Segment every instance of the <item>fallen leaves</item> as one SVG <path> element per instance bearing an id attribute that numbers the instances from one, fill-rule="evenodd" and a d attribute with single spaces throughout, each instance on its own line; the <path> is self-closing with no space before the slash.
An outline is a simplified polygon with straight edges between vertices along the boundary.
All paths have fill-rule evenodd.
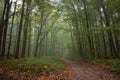
<path id="1" fill-rule="evenodd" d="M 10 77 L 11 77 L 15 80 L 73 80 L 72 75 L 72 70 L 70 68 L 66 68 L 65 70 L 58 73 L 52 72 L 48 73 L 50 74 L 45 74 L 45 73 L 42 75 L 32 73 L 34 74 L 31 74 L 27 72 L 21 72 L 17 71 L 9 70 L 5 68 L 0 68 L 0 72 L 1 74 L 5 74 L 9 76 Z"/>
<path id="2" fill-rule="evenodd" d="M 64 65 L 60 59 L 58 58 L 44 57 L 46 58 L 42 57 L 40 58 L 34 58 L 20 59 L 18 60 L 14 59 L 8 60 L 4 60 L 0 62 L 0 73 L 3 74 L 4 74 L 10 78 L 11 76 L 13 79 L 14 80 L 73 80 L 72 77 L 72 70 L 69 68 L 64 66 Z"/>

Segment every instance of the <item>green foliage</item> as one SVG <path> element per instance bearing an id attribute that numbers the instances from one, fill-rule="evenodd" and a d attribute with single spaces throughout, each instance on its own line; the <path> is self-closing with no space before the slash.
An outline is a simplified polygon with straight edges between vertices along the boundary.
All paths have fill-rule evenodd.
<path id="1" fill-rule="evenodd" d="M 29 72 L 33 74 L 34 73 L 41 74 L 41 76 L 44 72 L 45 73 L 49 74 L 51 71 L 59 73 L 57 72 L 64 70 L 65 66 L 64 65 L 59 58 L 51 57 L 41 57 L 39 58 L 33 58 L 19 59 L 20 60 L 16 59 L 6 60 L 1 60 L 0 62 L 0 66 L 3 67 L 7 67 L 8 69 L 22 72 Z"/>
<path id="2" fill-rule="evenodd" d="M 113 59 L 109 60 L 108 61 L 109 64 L 108 65 L 112 67 L 112 70 L 110 71 L 114 71 L 120 73 L 120 60 L 116 59 L 115 60 Z"/>
<path id="3" fill-rule="evenodd" d="M 105 69 L 107 69 L 114 72 L 120 73 L 120 60 L 118 59 L 92 59 L 94 60 L 89 60 L 90 62 L 94 64 L 99 65 Z"/>

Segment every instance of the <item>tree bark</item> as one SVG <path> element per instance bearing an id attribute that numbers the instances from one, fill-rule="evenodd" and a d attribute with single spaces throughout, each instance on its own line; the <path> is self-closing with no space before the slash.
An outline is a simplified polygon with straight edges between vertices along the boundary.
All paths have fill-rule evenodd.
<path id="1" fill-rule="evenodd" d="M 109 44 L 111 52 L 111 57 L 113 57 L 113 58 L 117 56 L 117 50 L 116 50 L 113 38 L 111 30 L 108 30 L 107 32 L 108 36 Z M 105 18 L 105 25 L 106 27 L 110 27 L 110 19 L 108 15 L 104 4 L 104 0 L 99 1 L 101 2 L 101 7 L 102 7 Z"/>
<path id="2" fill-rule="evenodd" d="M 19 58 L 19 53 L 20 41 L 21 33 L 22 29 L 23 21 L 24 12 L 25 0 L 23 0 L 22 9 L 21 17 L 20 22 L 18 34 L 18 37 L 16 46 L 16 50 L 14 58 L 17 59 Z"/>
<path id="3" fill-rule="evenodd" d="M 2 15 L 2 18 L 0 24 L 0 54 L 1 52 L 2 48 L 1 50 L 2 44 L 2 40 L 3 32 L 3 28 L 5 24 L 5 20 L 4 19 L 6 11 L 7 5 L 7 0 L 5 0 L 4 3 L 4 7 Z"/>
<path id="4" fill-rule="evenodd" d="M 38 48 L 39 44 L 38 45 L 40 37 L 43 26 L 43 20 L 42 22 L 44 15 L 44 11 L 42 6 L 41 10 L 42 8 L 41 12 L 42 10 L 41 15 L 41 20 L 40 27 L 38 33 L 36 42 L 35 47 L 34 57 L 38 56 L 37 55 Z"/>
<path id="5" fill-rule="evenodd" d="M 86 0 L 83 0 L 84 7 L 84 11 L 86 20 L 86 25 L 88 31 L 90 28 L 88 15 L 87 11 L 87 7 Z M 91 57 L 94 57 L 95 56 L 94 51 L 94 46 L 92 45 L 92 41 L 89 33 L 87 36 L 89 44 Z"/>
<path id="6" fill-rule="evenodd" d="M 6 11 L 5 20 L 5 24 L 3 28 L 3 32 L 2 45 L 2 57 L 6 56 L 5 55 L 6 43 L 6 37 L 7 31 L 9 20 L 9 15 L 10 9 L 12 2 L 10 4 L 10 0 L 7 0 L 6 5 Z"/>
<path id="7" fill-rule="evenodd" d="M 27 12 L 25 22 L 23 34 L 24 36 L 23 35 L 23 40 L 22 53 L 21 57 L 25 58 L 23 57 L 25 57 L 26 49 L 27 38 L 28 32 L 29 21 L 30 13 L 30 8 L 31 2 L 28 2 L 27 5 L 27 11 L 26 9 Z"/>
<path id="8" fill-rule="evenodd" d="M 10 37 L 8 47 L 7 57 L 9 60 L 10 50 L 11 43 L 12 37 L 12 33 L 14 24 L 14 20 L 16 8 L 17 1 L 13 4 L 15 4 L 14 11 L 13 13 L 11 26 L 10 33 Z"/>

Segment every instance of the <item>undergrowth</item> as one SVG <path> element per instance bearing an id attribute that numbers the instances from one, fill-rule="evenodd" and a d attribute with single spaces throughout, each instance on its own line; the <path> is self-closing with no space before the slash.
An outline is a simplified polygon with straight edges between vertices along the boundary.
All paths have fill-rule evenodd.
<path id="1" fill-rule="evenodd" d="M 91 63 L 98 65 L 104 68 L 105 69 L 107 69 L 114 72 L 120 73 L 120 59 L 95 59 L 91 60 L 88 60 L 92 62 Z"/>
<path id="2" fill-rule="evenodd" d="M 43 75 L 44 74 L 49 74 L 51 72 L 59 73 L 60 71 L 64 70 L 65 66 L 64 65 L 59 58 L 51 57 L 42 57 L 38 58 L 32 58 L 18 59 L 14 59 L 4 60 L 0 60 L 0 67 L 3 67 L 4 69 L 4 67 L 10 70 L 18 71 L 22 72 L 26 72 L 39 74 Z"/>

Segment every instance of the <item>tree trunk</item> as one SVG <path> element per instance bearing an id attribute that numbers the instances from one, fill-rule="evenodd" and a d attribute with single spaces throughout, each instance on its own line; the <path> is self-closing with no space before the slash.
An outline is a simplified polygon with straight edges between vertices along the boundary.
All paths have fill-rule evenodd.
<path id="1" fill-rule="evenodd" d="M 12 33 L 14 22 L 14 20 L 16 8 L 17 0 L 15 3 L 14 12 L 13 13 L 11 26 L 10 33 L 10 37 L 8 47 L 7 57 L 9 60 L 10 50 L 11 43 L 12 37 Z"/>
<path id="2" fill-rule="evenodd" d="M 6 11 L 7 5 L 7 0 L 5 0 L 4 3 L 4 7 L 2 17 L 2 21 L 1 19 L 2 22 L 0 24 L 0 53 L 1 53 L 2 41 L 3 29 L 3 28 L 5 24 L 5 20 L 4 19 Z"/>
<path id="3" fill-rule="evenodd" d="M 17 59 L 19 58 L 19 53 L 20 41 L 21 33 L 22 29 L 23 21 L 24 12 L 25 0 L 23 0 L 22 9 L 21 17 L 20 22 L 18 34 L 18 37 L 16 46 L 16 50 L 14 58 Z"/>
<path id="4" fill-rule="evenodd" d="M 25 22 L 23 34 L 24 36 L 23 35 L 23 40 L 22 53 L 21 57 L 25 58 L 23 57 L 25 57 L 26 49 L 27 38 L 28 32 L 29 21 L 31 21 L 29 19 L 31 10 L 30 9 L 31 1 L 28 1 L 27 3 L 27 7 L 26 12 L 27 10 L 26 16 L 27 16 L 25 20 Z"/>
<path id="5" fill-rule="evenodd" d="M 86 0 L 83 0 L 84 7 L 84 11 L 86 20 L 86 25 L 88 32 L 90 27 L 89 24 L 89 20 L 87 11 L 87 7 Z M 92 45 L 92 41 L 90 35 L 91 34 L 87 34 L 87 36 L 89 44 L 91 57 L 94 57 L 95 56 L 94 51 L 94 46 Z"/>
<path id="6" fill-rule="evenodd" d="M 12 3 L 10 3 L 10 0 L 7 1 L 6 10 L 6 14 L 5 21 L 5 25 L 3 29 L 3 34 L 2 47 L 2 55 L 4 58 L 5 54 L 6 42 L 6 37 L 7 31 L 9 20 L 9 16 L 10 8 Z"/>
<path id="7" fill-rule="evenodd" d="M 28 58 L 30 56 L 31 52 L 31 19 L 30 19 L 29 23 L 29 27 L 28 40 Z"/>
<path id="8" fill-rule="evenodd" d="M 111 52 L 111 57 L 114 57 L 112 58 L 116 57 L 117 53 L 117 50 L 116 50 L 113 38 L 111 30 L 108 30 L 107 32 L 108 36 L 109 44 Z M 110 19 L 108 15 L 104 4 L 104 0 L 99 1 L 101 2 L 101 7 L 102 7 L 105 18 L 105 23 L 106 27 L 110 27 Z"/>
<path id="9" fill-rule="evenodd" d="M 34 57 L 38 56 L 37 55 L 37 52 L 39 44 L 38 45 L 40 37 L 43 26 L 43 20 L 42 22 L 44 15 L 44 11 L 42 6 L 41 10 L 42 8 L 41 12 L 42 10 L 41 15 L 41 22 L 40 27 L 38 33 L 36 42 L 35 47 Z"/>

